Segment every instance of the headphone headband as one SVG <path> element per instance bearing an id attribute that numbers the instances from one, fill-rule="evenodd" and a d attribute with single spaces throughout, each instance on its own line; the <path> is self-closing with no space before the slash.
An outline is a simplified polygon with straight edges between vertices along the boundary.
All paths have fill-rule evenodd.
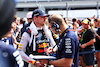
<path id="1" fill-rule="evenodd" d="M 53 22 L 51 26 L 53 30 L 58 31 L 56 32 L 60 31 L 60 27 L 55 21 L 51 21 L 50 16 L 48 18 L 49 23 Z"/>
<path id="2" fill-rule="evenodd" d="M 49 24 L 51 22 L 50 15 L 48 18 Z"/>

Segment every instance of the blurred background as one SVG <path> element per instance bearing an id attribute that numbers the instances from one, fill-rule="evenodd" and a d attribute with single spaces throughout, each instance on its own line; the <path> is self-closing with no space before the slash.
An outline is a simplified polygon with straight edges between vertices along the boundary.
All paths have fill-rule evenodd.
<path id="1" fill-rule="evenodd" d="M 87 17 L 91 17 L 95 15 L 96 18 L 99 18 L 100 14 L 100 9 L 99 11 L 100 5 L 100 0 L 17 0 L 18 2 L 16 6 L 16 15 L 22 18 L 26 17 L 26 13 L 30 11 L 32 11 L 37 8 L 44 10 L 46 13 L 51 14 L 56 14 L 54 13 L 58 14 L 62 14 L 64 18 L 70 18 L 71 19 L 75 17 L 79 19 L 83 19 Z"/>

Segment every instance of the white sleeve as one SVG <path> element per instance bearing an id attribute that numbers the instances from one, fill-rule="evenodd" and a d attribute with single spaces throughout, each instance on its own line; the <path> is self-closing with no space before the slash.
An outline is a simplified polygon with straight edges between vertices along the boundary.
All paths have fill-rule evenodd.
<path id="1" fill-rule="evenodd" d="M 33 59 L 29 58 L 29 56 L 25 54 L 25 50 L 27 46 L 27 44 L 28 44 L 30 39 L 30 35 L 26 32 L 24 32 L 22 36 L 20 44 L 18 48 L 19 51 L 24 61 L 28 62 L 29 64 L 29 61 L 33 61 Z"/>
<path id="2" fill-rule="evenodd" d="M 22 49 L 24 52 L 29 42 L 30 38 L 29 34 L 26 32 L 24 32 L 21 39 L 20 44 L 22 44 Z"/>

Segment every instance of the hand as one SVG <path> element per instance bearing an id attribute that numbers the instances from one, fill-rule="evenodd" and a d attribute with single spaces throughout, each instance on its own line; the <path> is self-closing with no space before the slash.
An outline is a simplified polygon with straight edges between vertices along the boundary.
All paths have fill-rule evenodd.
<path id="1" fill-rule="evenodd" d="M 48 61 L 50 61 L 45 59 L 41 59 L 38 61 L 42 64 L 48 64 Z"/>
<path id="2" fill-rule="evenodd" d="M 52 53 L 52 47 L 49 47 L 46 52 L 47 56 L 49 53 Z"/>
<path id="3" fill-rule="evenodd" d="M 44 64 L 41 64 L 38 60 L 37 62 L 36 60 L 34 65 L 37 67 L 44 67 Z"/>
<path id="4" fill-rule="evenodd" d="M 87 47 L 83 44 L 81 46 L 81 48 L 85 49 L 83 48 Z"/>

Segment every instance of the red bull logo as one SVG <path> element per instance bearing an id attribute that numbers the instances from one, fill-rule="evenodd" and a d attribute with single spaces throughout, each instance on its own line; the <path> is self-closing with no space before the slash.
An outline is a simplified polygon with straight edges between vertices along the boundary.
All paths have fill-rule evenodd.
<path id="1" fill-rule="evenodd" d="M 41 48 L 45 48 L 50 45 L 48 44 L 50 43 L 44 43 L 46 42 L 43 43 L 38 45 L 40 49 Z"/>
<path id="2" fill-rule="evenodd" d="M 42 53 L 47 51 L 47 48 L 42 49 L 44 50 L 40 49 L 38 49 L 38 53 Z"/>

